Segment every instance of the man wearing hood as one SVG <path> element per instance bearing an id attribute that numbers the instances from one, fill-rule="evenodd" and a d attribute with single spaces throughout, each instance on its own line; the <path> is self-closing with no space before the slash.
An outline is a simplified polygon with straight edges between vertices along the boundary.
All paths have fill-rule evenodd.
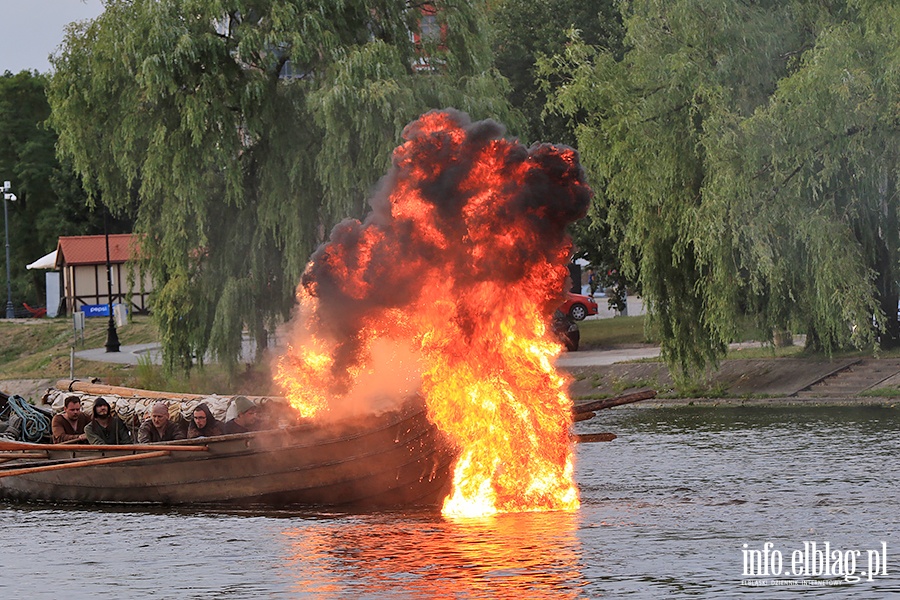
<path id="1" fill-rule="evenodd" d="M 133 440 L 130 432 L 124 422 L 116 416 L 111 414 L 111 406 L 105 398 L 101 397 L 94 402 L 93 409 L 93 420 L 85 426 L 84 432 L 90 444 L 99 445 L 111 445 L 132 444 Z"/>
<path id="2" fill-rule="evenodd" d="M 201 403 L 193 410 L 192 419 L 189 425 L 186 438 L 190 439 L 200 437 L 211 437 L 223 434 L 222 424 L 213 416 L 211 411 L 205 403 Z"/>

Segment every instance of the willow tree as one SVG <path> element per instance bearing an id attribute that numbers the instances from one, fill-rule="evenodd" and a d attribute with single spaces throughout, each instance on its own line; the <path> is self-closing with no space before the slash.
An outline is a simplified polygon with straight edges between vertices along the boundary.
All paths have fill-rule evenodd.
<path id="1" fill-rule="evenodd" d="M 584 43 L 620 51 L 623 32 L 615 0 L 603 0 L 588 2 L 581 0 L 496 0 L 493 4 L 489 17 L 496 31 L 494 46 L 497 69 L 510 81 L 509 101 L 525 118 L 522 135 L 525 142 L 548 142 L 574 144 L 573 132 L 566 127 L 564 118 L 544 110 L 547 92 L 537 84 L 535 65 L 538 56 L 552 55 L 562 52 L 568 41 L 567 29 L 578 27 Z"/>
<path id="2" fill-rule="evenodd" d="M 897 28 L 896 11 L 888 2 L 688 0 L 665 2 L 637 0 L 622 5 L 626 52 L 621 58 L 574 40 L 563 55 L 542 62 L 542 72 L 565 80 L 554 92 L 551 108 L 576 118 L 578 145 L 598 197 L 597 216 L 614 232 L 625 269 L 640 279 L 652 322 L 661 332 L 664 357 L 684 373 L 717 360 L 735 335 L 740 315 L 751 315 L 765 332 L 800 324 L 814 341 L 829 349 L 853 341 L 859 346 L 873 341 L 872 322 L 885 316 L 877 307 L 882 294 L 896 287 L 896 252 L 894 131 L 890 120 L 896 95 L 892 78 L 883 76 L 883 68 L 896 65 L 897 43 L 888 32 Z M 890 281 L 879 288 L 872 283 L 881 273 Z"/>
<path id="3" fill-rule="evenodd" d="M 716 179 L 709 188 L 735 210 L 737 218 L 754 224 L 743 228 L 746 262 L 765 265 L 766 285 L 779 293 L 770 295 L 773 314 L 792 317 L 806 330 L 809 344 L 826 349 L 852 344 L 861 346 L 875 341 L 883 347 L 896 346 L 900 340 L 898 321 L 898 287 L 900 283 L 900 230 L 898 184 L 900 157 L 900 122 L 897 118 L 897 99 L 900 94 L 900 39 L 900 7 L 892 1 L 848 1 L 832 14 L 837 17 L 818 33 L 811 48 L 802 54 L 790 75 L 781 79 L 768 104 L 732 130 L 734 134 L 717 147 Z"/>
<path id="4" fill-rule="evenodd" d="M 239 355 L 243 329 L 249 329 L 262 349 L 273 326 L 289 315 L 294 290 L 312 249 L 332 224 L 343 217 L 362 215 L 366 193 L 385 171 L 404 124 L 430 108 L 454 106 L 477 117 L 508 119 L 504 80 L 490 68 L 490 53 L 479 2 L 468 0 L 413 5 L 401 0 L 106 0 L 104 13 L 93 21 L 72 25 L 53 63 L 55 71 L 49 93 L 61 153 L 72 160 L 92 198 L 116 211 L 137 204 L 136 229 L 145 235 L 140 254 L 148 261 L 157 287 L 151 303 L 160 328 L 166 366 L 190 368 L 192 359 L 210 351 L 232 367 Z"/>

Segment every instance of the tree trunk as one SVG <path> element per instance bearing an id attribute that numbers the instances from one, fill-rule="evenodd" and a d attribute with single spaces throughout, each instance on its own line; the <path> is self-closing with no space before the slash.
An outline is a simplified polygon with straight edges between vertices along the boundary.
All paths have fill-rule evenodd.
<path id="1" fill-rule="evenodd" d="M 880 227 L 879 236 L 877 240 L 876 258 L 877 286 L 879 297 L 879 305 L 885 316 L 885 328 L 881 335 L 880 344 L 883 349 L 890 349 L 900 346 L 900 321 L 898 321 L 898 297 L 900 293 L 896 269 L 898 249 L 900 242 L 896 204 L 892 199 L 896 191 L 895 178 L 886 171 L 880 190 L 882 221 L 885 227 Z"/>
<path id="2" fill-rule="evenodd" d="M 254 329 L 256 348 L 255 358 L 253 362 L 257 363 L 261 360 L 262 356 L 268 347 L 268 332 L 262 323 L 258 323 Z"/>

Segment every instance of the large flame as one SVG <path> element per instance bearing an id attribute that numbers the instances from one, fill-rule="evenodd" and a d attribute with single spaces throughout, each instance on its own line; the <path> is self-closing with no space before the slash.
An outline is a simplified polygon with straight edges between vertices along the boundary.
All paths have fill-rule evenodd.
<path id="1" fill-rule="evenodd" d="M 565 226 L 585 214 L 591 194 L 573 149 L 540 144 L 530 149 L 502 137 L 502 127 L 491 121 L 473 123 L 456 111 L 429 112 L 404 130 L 405 143 L 394 151 L 393 167 L 370 202 L 373 209 L 366 221 L 346 220 L 334 228 L 330 241 L 315 251 L 298 291 L 301 321 L 288 352 L 279 361 L 277 379 L 293 405 L 305 416 L 388 402 L 420 391 L 426 402 L 430 419 L 459 447 L 452 491 L 442 510 L 447 515 L 478 516 L 502 512 L 574 509 L 580 504 L 573 478 L 573 452 L 569 436 L 571 401 L 566 394 L 566 381 L 552 365 L 561 348 L 549 330 L 550 315 L 561 300 L 572 245 Z"/>

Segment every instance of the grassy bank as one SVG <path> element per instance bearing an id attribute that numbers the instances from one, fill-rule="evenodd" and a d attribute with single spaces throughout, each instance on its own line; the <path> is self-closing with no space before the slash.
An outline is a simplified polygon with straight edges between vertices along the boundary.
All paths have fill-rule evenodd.
<path id="1" fill-rule="evenodd" d="M 108 318 L 86 319 L 83 342 L 80 335 L 76 341 L 72 320 L 65 318 L 51 319 L 20 319 L 0 321 L 0 379 L 48 378 L 68 377 L 70 373 L 70 355 L 73 347 L 78 350 L 105 346 L 107 336 Z M 131 322 L 117 330 L 121 345 L 154 342 L 157 338 L 156 329 L 147 316 L 135 316 Z M 75 360 L 76 371 L 80 373 L 86 361 Z"/>
<path id="2" fill-rule="evenodd" d="M 86 319 L 83 339 L 75 339 L 71 318 L 31 319 L 0 320 L 0 380 L 54 380 L 70 378 L 70 374 L 79 379 L 95 377 L 108 384 L 159 390 L 226 394 L 231 393 L 273 394 L 266 362 L 246 369 L 232 376 L 215 364 L 207 364 L 201 369 L 194 369 L 190 375 L 165 375 L 161 367 L 148 363 L 132 365 L 88 361 L 75 357 L 72 362 L 72 349 L 103 348 L 107 339 L 108 318 Z M 644 334 L 644 316 L 594 320 L 585 320 L 580 323 L 583 349 L 604 348 L 652 343 Z M 158 342 L 159 336 L 150 317 L 137 315 L 126 325 L 116 329 L 121 345 L 128 345 Z"/>
<path id="3" fill-rule="evenodd" d="M 646 344 L 658 344 L 658 341 L 652 333 L 648 335 L 645 331 L 645 315 L 638 316 L 597 319 L 587 319 L 579 323 L 581 346 L 585 350 Z"/>
<path id="4" fill-rule="evenodd" d="M 84 379 L 95 377 L 108 384 L 158 390 L 218 394 L 242 393 L 255 395 L 278 394 L 272 385 L 268 362 L 241 369 L 237 374 L 230 374 L 216 364 L 193 369 L 190 375 L 166 376 L 161 367 L 148 362 L 136 365 L 86 361 L 79 358 L 70 363 L 74 337 L 71 318 L 55 319 L 32 319 L 0 320 L 0 380 L 55 380 L 69 378 L 71 368 L 75 378 Z M 582 351 L 653 345 L 658 345 L 658 339 L 651 333 L 645 332 L 645 315 L 602 319 L 588 319 L 579 323 Z M 158 334 L 152 320 L 146 316 L 135 316 L 130 323 L 118 329 L 120 344 L 127 345 L 158 342 Z M 730 351 L 728 358 L 745 358 L 817 357 L 798 346 L 778 348 L 767 346 Z M 83 343 L 79 338 L 75 349 L 102 348 L 106 343 L 108 319 L 87 319 Z M 752 333 L 747 332 L 746 340 L 752 339 Z"/>
<path id="5" fill-rule="evenodd" d="M 71 318 L 31 319 L 0 320 L 0 381 L 45 380 L 53 381 L 73 376 L 77 379 L 99 378 L 103 383 L 147 389 L 187 392 L 229 394 L 233 393 L 264 394 L 272 393 L 266 364 L 246 369 L 233 375 L 214 364 L 194 369 L 189 376 L 183 375 L 166 376 L 161 366 L 147 362 L 136 365 L 119 364 L 84 360 L 72 355 L 73 350 L 105 347 L 108 333 L 108 318 L 86 319 L 84 335 L 76 339 Z M 128 324 L 116 329 L 121 346 L 158 342 L 159 336 L 150 316 L 136 315 Z"/>

